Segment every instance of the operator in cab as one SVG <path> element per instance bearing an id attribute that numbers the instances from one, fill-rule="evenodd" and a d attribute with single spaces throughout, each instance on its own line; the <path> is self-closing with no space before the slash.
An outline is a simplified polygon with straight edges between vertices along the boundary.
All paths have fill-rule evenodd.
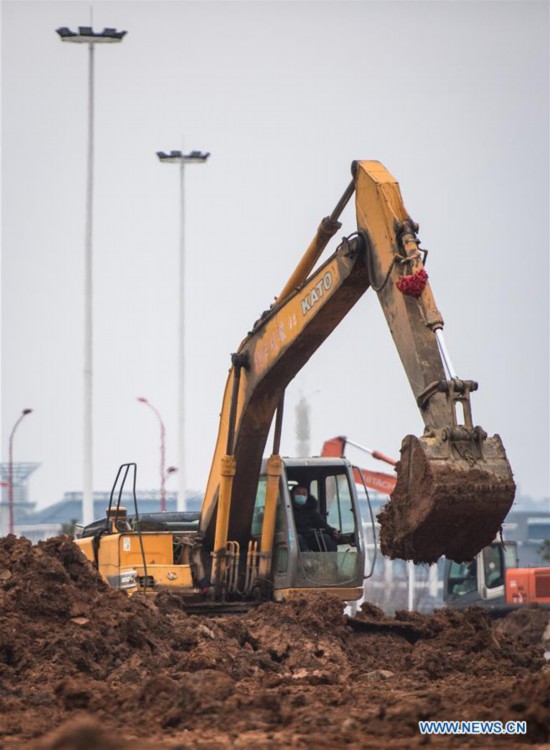
<path id="1" fill-rule="evenodd" d="M 316 498 L 303 486 L 297 485 L 291 489 L 291 496 L 295 523 L 298 536 L 300 551 L 306 552 L 310 551 L 317 552 L 336 552 L 341 533 L 329 525 L 319 512 Z"/>

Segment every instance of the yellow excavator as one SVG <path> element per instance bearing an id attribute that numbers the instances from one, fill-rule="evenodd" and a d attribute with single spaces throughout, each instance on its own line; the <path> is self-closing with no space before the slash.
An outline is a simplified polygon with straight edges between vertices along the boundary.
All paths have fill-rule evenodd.
<path id="1" fill-rule="evenodd" d="M 307 251 L 270 309 L 265 311 L 233 355 L 223 401 L 216 447 L 200 514 L 156 514 L 130 517 L 112 497 L 107 517 L 83 529 L 78 544 L 111 584 L 132 591 L 178 590 L 188 602 L 211 607 L 288 597 L 303 590 L 331 590 L 346 600 L 358 599 L 363 593 L 364 547 L 353 469 L 346 458 L 289 459 L 279 456 L 285 388 L 370 286 L 377 294 L 425 425 L 422 437 L 405 436 L 396 470 L 397 482 L 390 501 L 379 516 L 383 554 L 429 564 L 443 555 L 454 561 L 470 560 L 495 538 L 513 501 L 516 485 L 499 435 L 490 436 L 472 421 L 470 397 L 478 383 L 457 377 L 443 338 L 443 318 L 435 304 L 425 268 L 427 252 L 419 247 L 418 227 L 405 210 L 398 183 L 379 161 L 357 161 L 352 163 L 352 180 L 331 215 L 323 219 Z M 305 487 L 318 516 L 317 544 L 303 545 L 292 488 Z M 355 192 L 357 227 L 321 265 L 316 266 L 325 247 L 341 226 L 338 217 Z M 268 459 L 262 458 L 274 419 L 273 451 Z M 337 543 L 328 545 L 322 527 L 329 527 Z M 135 486 L 135 465 L 123 466 L 122 479 L 133 469 Z"/>

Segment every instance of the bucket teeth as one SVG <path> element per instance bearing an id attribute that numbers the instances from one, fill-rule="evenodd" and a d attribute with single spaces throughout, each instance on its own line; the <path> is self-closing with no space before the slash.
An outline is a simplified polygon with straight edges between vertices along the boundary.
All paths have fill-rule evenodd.
<path id="1" fill-rule="evenodd" d="M 389 502 L 377 516 L 381 527 L 380 544 L 382 553 L 391 558 L 398 558 L 419 563 L 434 563 L 442 555 L 457 562 L 469 561 L 497 536 L 514 499 L 515 489 L 512 472 L 499 436 L 495 435 L 474 445 L 469 441 L 450 442 L 439 438 L 407 436 L 403 441 L 400 460 L 397 465 L 397 484 Z"/>

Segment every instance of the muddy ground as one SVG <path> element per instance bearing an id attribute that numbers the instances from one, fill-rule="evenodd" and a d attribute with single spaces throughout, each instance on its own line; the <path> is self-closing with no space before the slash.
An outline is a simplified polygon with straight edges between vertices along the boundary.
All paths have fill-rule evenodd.
<path id="1" fill-rule="evenodd" d="M 474 608 L 462 614 L 442 609 L 430 616 L 403 612 L 390 619 L 374 606 L 365 605 L 358 619 L 370 627 L 347 621 L 338 600 L 328 595 L 301 598 L 284 605 L 266 603 L 245 615 L 210 618 L 186 615 L 174 594 L 129 597 L 105 586 L 68 537 L 59 537 L 32 547 L 29 541 L 10 536 L 0 540 L 0 747 L 45 750 L 110 750 L 116 748 L 198 748 L 205 750 L 224 748 L 408 748 L 426 745 L 437 747 L 550 747 L 550 666 L 545 662 L 540 641 L 549 619 L 538 610 L 519 613 L 509 622 L 493 626 L 482 611 Z M 417 727 L 420 719 L 499 720 L 527 720 L 528 731 L 525 737 L 421 737 Z"/>

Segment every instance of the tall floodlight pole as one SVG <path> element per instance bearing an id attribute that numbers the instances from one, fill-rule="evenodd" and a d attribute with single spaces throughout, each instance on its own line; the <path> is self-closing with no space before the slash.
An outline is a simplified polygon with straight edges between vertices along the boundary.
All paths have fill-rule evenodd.
<path id="1" fill-rule="evenodd" d="M 166 494 L 165 485 L 168 474 L 178 470 L 174 467 L 169 467 L 167 472 L 165 468 L 165 463 L 166 451 L 165 447 L 166 443 L 166 433 L 165 426 L 160 413 L 157 408 L 153 405 L 144 397 L 138 397 L 137 401 L 144 404 L 150 408 L 158 419 L 160 430 L 160 469 L 159 473 L 160 477 L 160 509 L 163 513 L 166 509 Z"/>
<path id="2" fill-rule="evenodd" d="M 120 43 L 127 32 L 106 27 L 102 32 L 94 32 L 92 27 L 79 27 L 77 33 L 64 26 L 56 30 L 62 41 L 88 45 L 89 56 L 88 75 L 88 131 L 87 154 L 86 205 L 85 234 L 84 292 L 84 372 L 83 455 L 83 496 L 82 521 L 85 526 L 93 521 L 93 361 L 93 202 L 94 150 L 94 54 L 96 44 Z"/>
<path id="3" fill-rule="evenodd" d="M 32 409 L 23 409 L 23 410 L 20 416 L 14 425 L 10 434 L 9 441 L 8 488 L 9 525 L 9 533 L 14 534 L 14 504 L 13 481 L 13 445 L 14 437 L 17 427 L 28 414 L 32 413 Z"/>
<path id="4" fill-rule="evenodd" d="M 185 186 L 184 179 L 185 165 L 192 163 L 205 163 L 210 155 L 208 152 L 194 151 L 184 154 L 180 151 L 171 151 L 170 153 L 156 152 L 161 163 L 178 164 L 180 169 L 180 228 L 178 286 L 179 303 L 178 350 L 179 357 L 178 376 L 178 480 L 177 507 L 178 511 L 186 511 L 185 492 L 186 488 L 185 453 L 185 323 L 185 236 L 184 232 L 185 224 L 185 213 L 184 208 Z"/>

